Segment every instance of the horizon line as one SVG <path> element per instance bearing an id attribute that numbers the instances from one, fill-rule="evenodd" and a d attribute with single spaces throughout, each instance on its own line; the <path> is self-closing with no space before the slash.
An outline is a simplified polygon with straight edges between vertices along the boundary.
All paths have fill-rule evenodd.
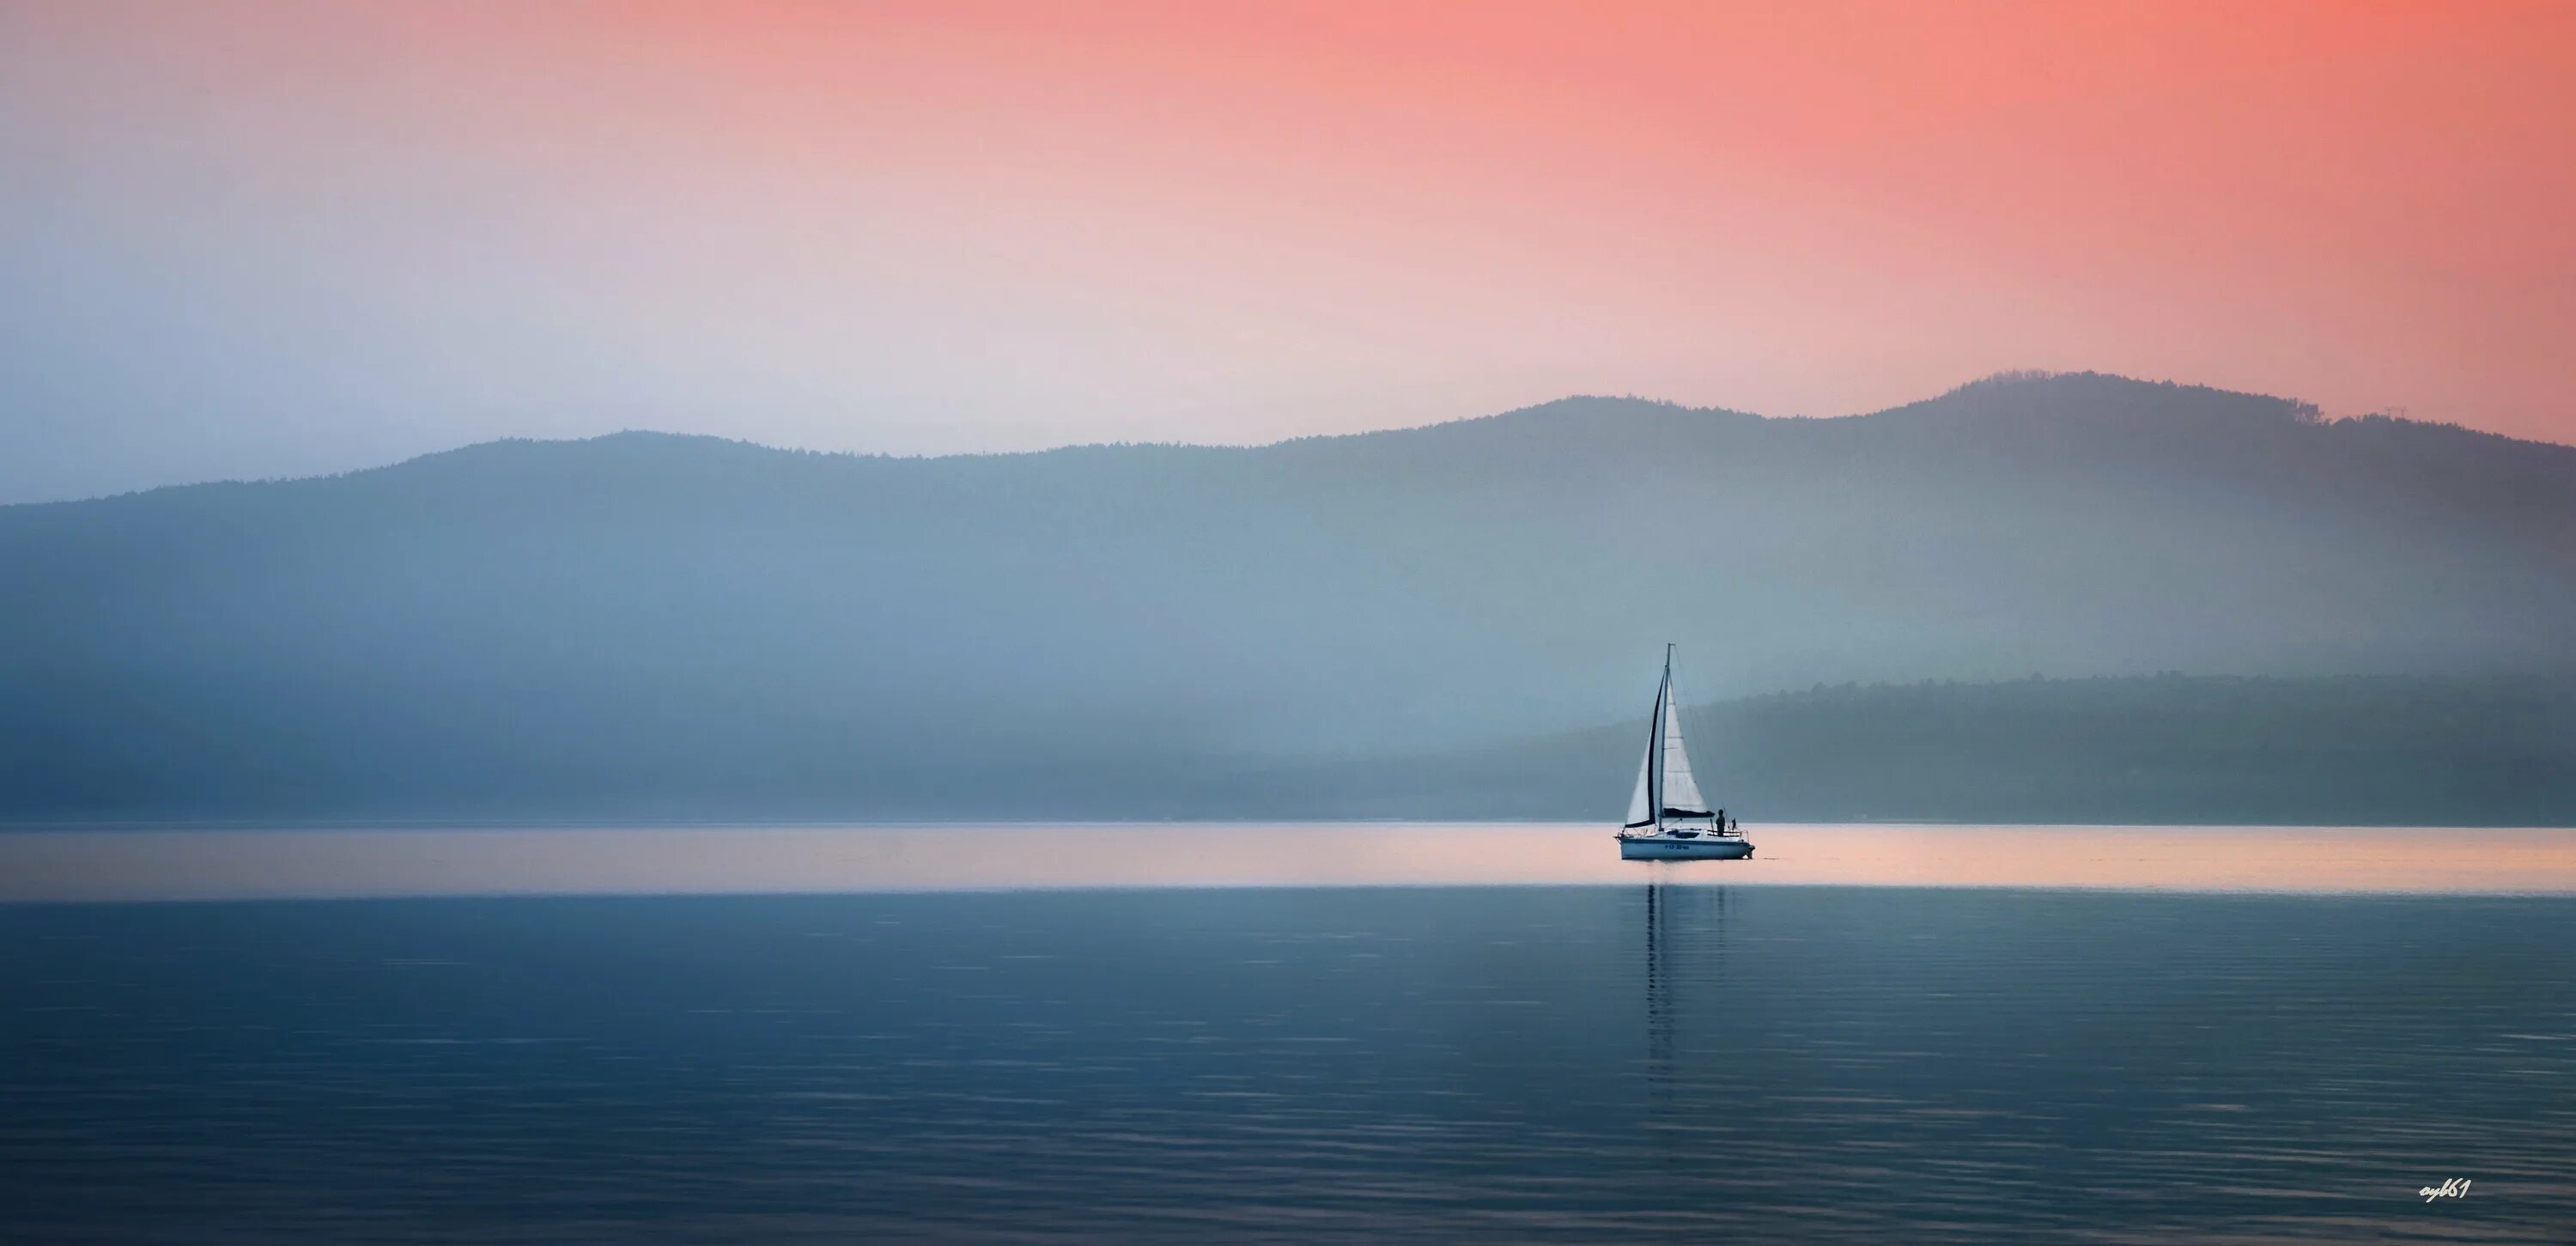
<path id="1" fill-rule="evenodd" d="M 573 445 L 636 436 L 708 441 L 783 454 L 899 462 L 926 462 L 986 458 L 1018 458 L 1094 449 L 1151 449 L 1253 451 L 1314 442 L 1339 441 L 1431 430 L 1503 419 L 1577 402 L 1632 403 L 1687 412 L 1775 422 L 1821 423 L 1879 418 L 1988 387 L 2067 380 L 2095 380 L 2187 390 L 2282 403 L 2322 426 L 2379 420 L 2445 429 L 2509 442 L 2576 450 L 2576 443 L 2499 433 L 2451 420 L 2421 417 L 2390 409 L 2342 415 L 2323 415 L 2313 403 L 2292 397 L 2169 379 L 2152 380 L 2096 370 L 2005 369 L 1982 375 L 1923 398 L 1879 409 L 1835 415 L 1774 415 L 1718 405 L 1699 406 L 1673 399 L 1634 394 L 1579 392 L 1496 412 L 1351 431 L 1310 433 L 1259 441 L 1076 441 L 1032 448 L 925 453 L 824 449 L 662 428 L 631 427 L 572 437 L 505 436 L 464 443 L 367 466 L 297 475 L 208 478 L 84 496 L 0 502 L 0 510 L 106 501 L 180 489 L 286 484 L 366 475 L 487 447 L 513 445 Z"/>

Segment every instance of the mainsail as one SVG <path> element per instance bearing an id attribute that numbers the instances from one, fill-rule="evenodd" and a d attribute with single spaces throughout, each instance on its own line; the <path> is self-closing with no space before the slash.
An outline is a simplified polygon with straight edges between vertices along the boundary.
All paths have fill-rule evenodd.
<path id="1" fill-rule="evenodd" d="M 1660 815 L 1667 818 L 1682 817 L 1698 818 L 1713 816 L 1695 781 L 1685 747 L 1678 705 L 1668 669 L 1664 699 L 1663 768 L 1660 801 Z"/>
<path id="2" fill-rule="evenodd" d="M 1691 772 L 1671 671 L 1671 648 L 1668 644 L 1665 669 L 1650 722 L 1650 733 L 1624 827 L 1630 829 L 1661 824 L 1666 818 L 1713 818 Z"/>

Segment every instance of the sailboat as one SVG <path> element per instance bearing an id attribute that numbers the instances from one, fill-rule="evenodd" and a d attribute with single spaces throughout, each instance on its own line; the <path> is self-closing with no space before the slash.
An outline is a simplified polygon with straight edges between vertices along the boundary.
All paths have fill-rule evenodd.
<path id="1" fill-rule="evenodd" d="M 1755 848 L 1709 807 L 1693 776 L 1683 736 L 1672 671 L 1673 646 L 1668 643 L 1662 680 L 1655 700 L 1645 752 L 1625 823 L 1617 835 L 1622 859 L 1737 859 L 1750 857 Z"/>

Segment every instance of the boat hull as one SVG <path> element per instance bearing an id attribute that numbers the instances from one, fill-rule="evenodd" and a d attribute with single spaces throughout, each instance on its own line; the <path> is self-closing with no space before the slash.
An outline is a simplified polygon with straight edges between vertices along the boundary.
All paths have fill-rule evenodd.
<path id="1" fill-rule="evenodd" d="M 1687 838 L 1664 836 L 1618 836 L 1622 860 L 1743 859 L 1753 855 L 1754 844 L 1738 836 L 1706 836 Z"/>

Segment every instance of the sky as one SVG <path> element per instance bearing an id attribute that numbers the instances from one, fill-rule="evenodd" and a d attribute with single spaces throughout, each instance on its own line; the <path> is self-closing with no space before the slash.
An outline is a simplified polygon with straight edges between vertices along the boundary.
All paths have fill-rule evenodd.
<path id="1" fill-rule="evenodd" d="M 939 454 L 1109 440 L 1253 442 L 1483 415 L 1575 393 L 1637 394 L 1782 416 L 1875 411 L 2002 369 L 2091 369 L 2299 397 L 2335 416 L 2391 410 L 2530 438 L 2576 440 L 2576 4 L 2140 3 L 837 3 L 0 2 L 0 503 L 77 497 L 177 482 L 346 470 L 502 436 L 569 437 L 648 427 L 823 449 Z"/>

